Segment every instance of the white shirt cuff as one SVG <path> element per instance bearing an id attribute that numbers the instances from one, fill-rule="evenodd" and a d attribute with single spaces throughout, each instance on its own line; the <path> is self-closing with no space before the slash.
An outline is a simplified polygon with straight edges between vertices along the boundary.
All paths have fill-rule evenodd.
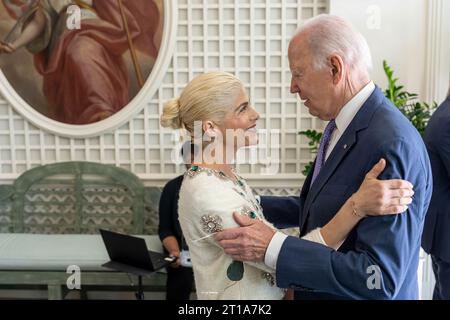
<path id="1" fill-rule="evenodd" d="M 280 250 L 285 240 L 288 236 L 287 235 L 280 232 L 276 232 L 272 238 L 270 242 L 266 251 L 264 262 L 268 267 L 273 269 L 274 271 L 276 268 L 277 262 Z"/>
<path id="2" fill-rule="evenodd" d="M 320 232 L 320 229 L 322 228 L 317 228 L 313 230 L 309 232 L 309 233 L 302 237 L 302 239 L 307 240 L 321 244 L 325 246 L 327 246 Z"/>

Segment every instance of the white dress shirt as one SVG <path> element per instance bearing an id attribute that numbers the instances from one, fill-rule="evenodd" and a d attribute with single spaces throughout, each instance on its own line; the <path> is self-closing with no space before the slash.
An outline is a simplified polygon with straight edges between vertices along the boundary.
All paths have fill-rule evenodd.
<path id="1" fill-rule="evenodd" d="M 374 83 L 371 80 L 367 85 L 362 88 L 351 100 L 347 102 L 341 110 L 335 120 L 336 128 L 333 132 L 325 157 L 325 161 L 326 161 L 339 140 L 359 110 L 375 89 Z M 264 262 L 269 267 L 275 270 L 280 250 L 287 236 L 280 232 L 276 232 L 269 244 L 266 253 Z M 312 231 L 303 237 L 302 239 L 313 241 L 327 245 L 320 234 L 320 227 Z"/>

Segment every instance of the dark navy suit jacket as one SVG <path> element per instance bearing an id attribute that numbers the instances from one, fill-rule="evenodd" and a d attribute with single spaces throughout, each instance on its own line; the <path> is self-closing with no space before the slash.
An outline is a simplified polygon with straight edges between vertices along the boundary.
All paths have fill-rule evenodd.
<path id="1" fill-rule="evenodd" d="M 413 126 L 383 94 L 377 87 L 360 109 L 337 143 L 310 189 L 311 174 L 307 177 L 300 195 L 296 198 L 262 197 L 262 204 L 266 218 L 280 228 L 299 226 L 302 235 L 329 222 L 348 198 L 357 191 L 368 171 L 382 158 L 386 158 L 387 166 L 378 178 L 383 179 L 401 178 L 410 181 L 414 186 L 415 194 L 407 212 L 397 215 L 365 218 L 354 228 L 338 251 L 322 245 L 290 236 L 283 242 L 276 266 L 276 280 L 279 287 L 296 289 L 295 298 L 332 299 L 418 299 L 417 273 L 421 236 L 425 217 L 432 193 L 432 178 L 429 160 L 422 138 Z"/>
<path id="2" fill-rule="evenodd" d="M 425 132 L 425 143 L 427 147 L 431 163 L 433 175 L 433 193 L 425 224 L 422 240 L 422 246 L 426 252 L 450 263 L 450 95 L 434 113 L 429 122 Z"/>

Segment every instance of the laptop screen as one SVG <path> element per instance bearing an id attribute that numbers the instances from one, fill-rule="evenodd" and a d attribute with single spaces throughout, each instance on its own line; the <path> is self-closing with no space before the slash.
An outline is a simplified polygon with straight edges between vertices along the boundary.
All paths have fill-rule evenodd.
<path id="1" fill-rule="evenodd" d="M 113 232 L 106 230 L 100 229 L 100 232 L 107 250 L 109 257 L 113 261 L 133 266 L 144 269 L 153 271 L 154 268 L 144 239 L 128 235 Z"/>

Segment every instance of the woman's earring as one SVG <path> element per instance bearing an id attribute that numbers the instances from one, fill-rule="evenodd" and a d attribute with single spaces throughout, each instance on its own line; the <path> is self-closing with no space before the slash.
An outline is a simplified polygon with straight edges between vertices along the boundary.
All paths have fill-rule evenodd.
<path id="1" fill-rule="evenodd" d="M 214 141 L 216 137 L 216 131 L 214 129 L 210 129 L 207 131 L 208 137 L 209 137 L 211 142 L 215 142 Z"/>

